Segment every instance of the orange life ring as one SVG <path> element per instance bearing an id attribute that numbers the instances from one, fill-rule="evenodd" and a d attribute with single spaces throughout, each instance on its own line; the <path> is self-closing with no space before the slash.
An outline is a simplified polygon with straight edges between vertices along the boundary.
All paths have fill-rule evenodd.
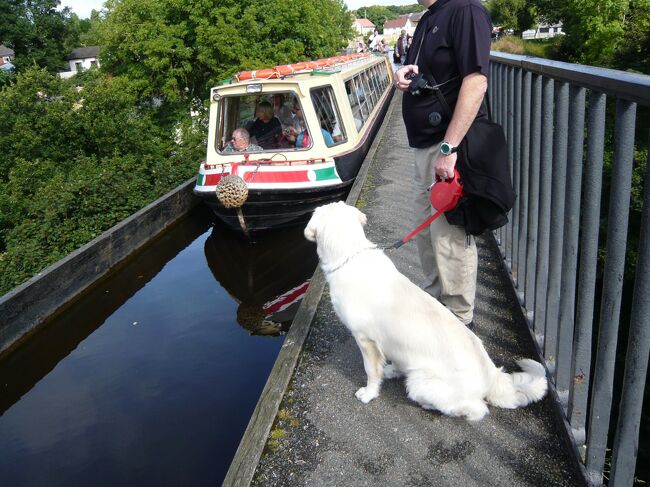
<path id="1" fill-rule="evenodd" d="M 256 80 L 273 79 L 301 72 L 310 71 L 325 67 L 332 66 L 343 63 L 370 56 L 372 54 L 367 53 L 352 53 L 348 55 L 337 56 L 310 61 L 284 65 L 278 65 L 273 68 L 267 68 L 259 70 L 247 71 L 242 71 L 235 75 L 235 79 L 239 81 Z"/>
<path id="2" fill-rule="evenodd" d="M 258 79 L 269 79 L 276 78 L 279 76 L 275 68 L 267 68 L 265 69 L 249 71 L 243 71 L 237 74 L 236 77 L 238 81 L 242 81 Z"/>

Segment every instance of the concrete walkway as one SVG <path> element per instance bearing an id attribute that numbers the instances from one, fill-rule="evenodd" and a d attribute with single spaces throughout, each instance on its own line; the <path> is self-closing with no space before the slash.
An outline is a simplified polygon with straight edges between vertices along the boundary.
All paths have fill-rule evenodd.
<path id="1" fill-rule="evenodd" d="M 252 485 L 264 486 L 578 486 L 584 483 L 562 432 L 554 404 L 549 396 L 539 403 L 517 410 L 490 408 L 490 415 L 476 424 L 424 410 L 407 398 L 402 379 L 385 381 L 379 398 L 364 406 L 353 393 L 366 382 L 360 353 L 350 334 L 334 314 L 326 287 L 287 390 L 281 402 L 279 412 L 254 475 Z M 367 234 L 371 240 L 381 245 L 391 243 L 409 232 L 417 224 L 410 216 L 412 153 L 408 147 L 401 115 L 401 97 L 397 94 L 386 117 L 386 124 L 357 204 L 368 216 Z M 493 240 L 485 237 L 479 240 L 479 276 L 475 332 L 483 341 L 494 362 L 510 371 L 515 367 L 514 360 L 523 357 L 535 358 L 533 345 Z M 414 241 L 388 254 L 402 272 L 419 285 L 422 278 Z"/>

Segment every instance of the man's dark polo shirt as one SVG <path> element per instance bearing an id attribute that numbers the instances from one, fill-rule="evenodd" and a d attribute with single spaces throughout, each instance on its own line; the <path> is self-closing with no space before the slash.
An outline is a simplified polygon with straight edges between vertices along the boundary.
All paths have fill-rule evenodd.
<path id="1" fill-rule="evenodd" d="M 405 64 L 417 64 L 421 73 L 431 80 L 431 75 L 439 84 L 449 81 L 441 89 L 453 113 L 462 80 L 467 75 L 478 72 L 488 76 L 489 57 L 492 25 L 489 15 L 479 0 L 437 0 L 422 17 L 417 27 Z M 436 95 L 427 95 L 416 97 L 405 91 L 403 98 L 402 110 L 410 147 L 425 148 L 442 141 L 450 119 L 444 112 Z M 443 115 L 443 123 L 436 127 L 429 124 L 429 114 L 435 111 Z M 485 116 L 486 112 L 483 104 L 477 116 Z"/>

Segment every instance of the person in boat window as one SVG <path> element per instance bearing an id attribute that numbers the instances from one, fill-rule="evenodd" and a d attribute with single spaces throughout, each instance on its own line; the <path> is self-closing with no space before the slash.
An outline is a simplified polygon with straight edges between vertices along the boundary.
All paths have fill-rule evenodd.
<path id="1" fill-rule="evenodd" d="M 238 128 L 233 131 L 232 140 L 224 147 L 223 151 L 224 153 L 239 152 L 245 152 L 260 151 L 264 150 L 261 146 L 250 143 L 250 136 L 248 131 L 244 128 Z"/>
<path id="2" fill-rule="evenodd" d="M 266 149 L 274 149 L 279 147 L 279 141 L 282 134 L 282 127 L 280 121 L 275 117 L 272 105 L 268 101 L 263 101 L 258 104 L 256 111 L 256 119 L 250 127 L 249 131 L 251 138 L 255 138 L 257 144 Z"/>
<path id="3" fill-rule="evenodd" d="M 291 107 L 291 104 L 285 101 L 285 95 L 281 93 L 272 95 L 273 103 L 273 108 L 275 117 L 278 118 L 283 128 L 294 125 L 294 118 Z"/>
<path id="4" fill-rule="evenodd" d="M 332 131 L 332 137 L 335 143 L 341 142 L 346 139 L 344 129 L 342 132 L 340 121 L 336 121 Z M 363 125 L 363 122 L 358 118 L 354 116 L 354 120 L 355 126 L 357 131 L 361 131 L 360 130 Z"/>
<path id="5" fill-rule="evenodd" d="M 311 146 L 311 136 L 306 128 L 299 132 L 293 127 L 289 127 L 285 132 L 286 138 L 293 143 L 294 143 L 296 148 L 306 148 Z M 293 108 L 293 112 L 296 118 L 302 122 L 302 126 L 304 127 L 304 116 L 301 108 L 299 104 L 295 103 Z M 321 132 L 327 146 L 335 145 L 331 134 L 325 129 L 321 128 Z"/>

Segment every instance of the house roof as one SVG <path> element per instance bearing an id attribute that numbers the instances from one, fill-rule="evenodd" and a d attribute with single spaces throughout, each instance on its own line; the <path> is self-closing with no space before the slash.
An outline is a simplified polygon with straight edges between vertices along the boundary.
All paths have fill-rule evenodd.
<path id="1" fill-rule="evenodd" d="M 411 21 L 415 23 L 419 22 L 421 18 L 424 14 L 426 11 L 425 9 L 424 11 L 413 13 L 409 17 Z"/>
<path id="2" fill-rule="evenodd" d="M 15 52 L 11 49 L 1 44 L 0 45 L 0 56 L 14 56 L 15 54 Z"/>
<path id="3" fill-rule="evenodd" d="M 355 23 L 361 27 L 366 28 L 370 28 L 375 27 L 375 24 L 370 21 L 369 19 L 365 18 L 357 18 L 356 20 L 355 18 Z"/>
<path id="4" fill-rule="evenodd" d="M 405 17 L 399 17 L 395 19 L 389 20 L 387 20 L 384 24 L 384 29 L 387 29 L 402 28 L 406 26 L 406 22 L 409 20 L 408 16 L 403 16 Z"/>
<path id="5" fill-rule="evenodd" d="M 99 46 L 90 46 L 88 47 L 81 47 L 73 49 L 70 54 L 66 56 L 66 60 L 80 59 L 93 58 L 97 58 L 99 54 Z"/>

